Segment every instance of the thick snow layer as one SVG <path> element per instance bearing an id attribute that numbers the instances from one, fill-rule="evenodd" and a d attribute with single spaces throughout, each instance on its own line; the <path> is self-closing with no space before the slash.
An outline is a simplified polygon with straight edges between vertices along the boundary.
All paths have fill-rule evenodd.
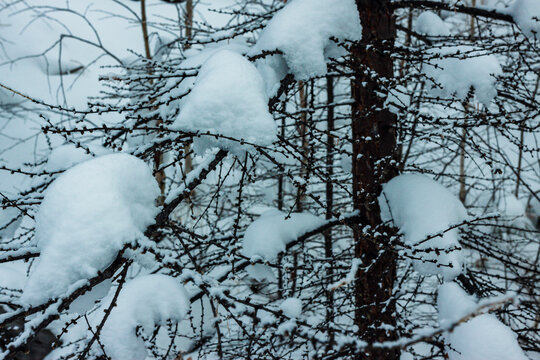
<path id="1" fill-rule="evenodd" d="M 111 263 L 125 243 L 141 238 L 146 227 L 152 223 L 157 212 L 155 200 L 160 192 L 148 166 L 141 160 L 130 155 L 117 153 L 96 158 L 79 164 L 68 170 L 52 183 L 46 192 L 36 220 L 36 240 L 41 252 L 38 262 L 35 266 L 26 285 L 21 300 L 32 305 L 36 305 L 63 294 L 70 285 L 79 280 L 93 277 Z"/>
<path id="2" fill-rule="evenodd" d="M 448 189 L 426 176 L 417 174 L 404 174 L 393 179 L 383 186 L 383 192 L 379 199 L 382 219 L 386 221 L 393 221 L 403 235 L 405 245 L 415 250 L 436 249 L 442 249 L 438 255 L 433 251 L 420 251 L 415 254 L 409 248 L 406 252 L 419 259 L 413 261 L 414 266 L 417 271 L 425 275 L 442 274 L 447 280 L 459 275 L 462 267 L 460 247 L 458 239 L 459 234 L 457 229 L 452 229 L 427 241 L 424 241 L 428 236 L 445 231 L 451 226 L 459 223 L 467 218 L 466 210 L 462 204 Z M 447 253 L 445 249 L 454 250 Z"/>
<path id="3" fill-rule="evenodd" d="M 449 31 L 448 26 L 439 16 L 434 13 L 430 11 L 425 11 L 416 18 L 414 27 L 415 31 L 421 34 L 431 36 L 446 36 L 450 34 Z"/>
<path id="4" fill-rule="evenodd" d="M 277 127 L 272 117 L 268 111 L 268 98 L 266 94 L 263 80 L 254 65 L 241 55 L 231 51 L 225 50 L 216 53 L 203 64 L 195 81 L 195 85 L 188 96 L 178 118 L 170 128 L 177 130 L 216 134 L 260 145 L 269 145 L 276 139 Z M 194 139 L 194 150 L 200 153 L 211 147 L 216 146 L 236 152 L 242 152 L 245 148 L 239 142 L 210 136 L 202 136 Z"/>
<path id="5" fill-rule="evenodd" d="M 450 360 L 526 360 L 527 358 L 518 344 L 516 334 L 508 327 L 502 323 L 493 314 L 482 314 L 457 326 L 452 332 L 445 334 L 445 339 L 448 346 L 448 355 Z M 451 282 L 443 284 L 439 289 L 438 298 L 439 321 L 442 327 L 450 326 L 461 318 L 473 313 L 478 306 L 472 297 L 468 296 L 456 283 Z"/>
<path id="6" fill-rule="evenodd" d="M 300 299 L 296 298 L 288 298 L 284 300 L 280 306 L 280 310 L 282 310 L 284 315 L 290 318 L 299 318 L 302 312 L 302 302 Z"/>
<path id="7" fill-rule="evenodd" d="M 326 74 L 326 56 L 336 56 L 336 47 L 330 39 L 332 37 L 350 40 L 360 40 L 362 35 L 362 29 L 357 8 L 354 0 L 292 0 L 284 8 L 277 12 L 262 32 L 258 41 L 250 53 L 255 55 L 265 51 L 281 50 L 288 66 L 298 81 Z"/>
<path id="8" fill-rule="evenodd" d="M 536 0 L 516 0 L 504 11 L 512 16 L 517 25 L 523 32 L 526 35 L 533 38 L 540 39 L 540 1 Z"/>
<path id="9" fill-rule="evenodd" d="M 324 224 L 325 220 L 308 213 L 291 213 L 288 219 L 287 214 L 278 210 L 269 210 L 264 213 L 256 220 L 248 226 L 244 235 L 243 242 L 243 254 L 248 257 L 254 257 L 259 256 L 266 260 L 271 261 L 275 259 L 279 253 L 285 251 L 287 244 L 294 240 L 305 232 Z"/>
<path id="10" fill-rule="evenodd" d="M 107 353 L 113 360 L 144 360 L 148 355 L 144 341 L 136 336 L 136 327 L 141 326 L 144 334 L 151 337 L 156 325 L 164 325 L 168 319 L 177 324 L 184 319 L 190 309 L 190 302 L 186 291 L 178 279 L 163 275 L 156 274 L 139 277 L 128 282 L 121 291 L 117 301 L 117 306 L 113 309 L 102 330 L 101 339 Z M 112 288 L 111 293 L 117 290 Z"/>
<path id="11" fill-rule="evenodd" d="M 494 55 L 478 55 L 471 46 L 458 46 L 454 47 L 444 47 L 440 49 L 434 49 L 429 52 L 429 56 L 438 56 L 442 57 L 430 61 L 430 63 L 425 65 L 425 72 L 427 76 L 434 79 L 435 83 L 432 87 L 432 93 L 436 96 L 448 97 L 455 96 L 462 100 L 466 98 L 471 88 L 474 88 L 477 100 L 488 107 L 497 93 L 495 85 L 496 77 L 494 77 L 502 74 L 502 70 L 498 60 Z"/>

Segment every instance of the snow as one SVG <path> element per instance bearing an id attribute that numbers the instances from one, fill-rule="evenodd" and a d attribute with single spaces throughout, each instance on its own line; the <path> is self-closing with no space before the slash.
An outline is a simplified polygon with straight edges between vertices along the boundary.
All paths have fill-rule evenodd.
<path id="1" fill-rule="evenodd" d="M 277 280 L 277 278 L 272 269 L 272 268 L 264 264 L 254 264 L 246 267 L 246 271 L 250 277 L 260 282 L 273 282 Z"/>
<path id="2" fill-rule="evenodd" d="M 439 16 L 434 13 L 430 11 L 425 11 L 416 18 L 415 23 L 414 30 L 419 33 L 424 35 L 431 36 L 447 36 L 450 34 L 449 31 L 448 26 Z"/>
<path id="3" fill-rule="evenodd" d="M 171 129 L 176 130 L 216 134 L 237 139 L 242 139 L 250 143 L 263 146 L 270 144 L 276 140 L 277 126 L 268 111 L 268 98 L 266 94 L 263 80 L 254 65 L 241 55 L 228 50 L 223 50 L 217 52 L 202 65 L 193 88 L 187 97 L 185 103 Z M 209 136 L 202 136 L 194 139 L 194 151 L 202 154 L 206 150 L 215 146 L 238 153 L 246 150 L 246 146 L 242 145 L 237 141 Z"/>
<path id="4" fill-rule="evenodd" d="M 302 302 L 301 300 L 297 298 L 292 297 L 284 300 L 280 306 L 280 310 L 282 311 L 284 315 L 290 318 L 299 318 L 302 312 Z"/>
<path id="5" fill-rule="evenodd" d="M 475 95 L 478 101 L 487 107 L 491 102 L 497 93 L 495 85 L 496 78 L 494 77 L 502 74 L 502 70 L 497 58 L 493 55 L 478 54 L 475 49 L 469 46 L 454 46 L 450 47 L 443 47 L 439 49 L 433 49 L 428 52 L 428 55 L 438 57 L 427 63 L 424 70 L 427 76 L 434 79 L 435 83 L 431 90 L 434 96 L 450 97 L 455 96 L 459 99 L 464 100 L 469 92 L 472 86 L 475 91 Z"/>
<path id="6" fill-rule="evenodd" d="M 243 254 L 248 257 L 261 257 L 267 261 L 271 261 L 275 259 L 279 253 L 285 251 L 287 244 L 296 239 L 304 233 L 324 224 L 325 220 L 308 213 L 291 213 L 288 219 L 286 213 L 273 209 L 265 212 L 256 220 L 247 227 L 243 240 Z"/>
<path id="7" fill-rule="evenodd" d="M 121 291 L 117 301 L 117 305 L 111 312 L 102 330 L 101 340 L 108 355 L 115 360 L 144 360 L 148 355 L 144 341 L 136 336 L 136 327 L 141 326 L 144 334 L 151 337 L 156 325 L 164 325 L 169 319 L 178 324 L 184 319 L 190 309 L 190 302 L 186 291 L 178 280 L 168 276 L 156 274 L 139 277 L 129 281 Z M 102 307 L 103 311 L 107 309 L 108 307 Z M 110 291 L 115 292 L 116 288 Z"/>
<path id="8" fill-rule="evenodd" d="M 68 286 L 79 280 L 91 278 L 110 264 L 124 244 L 142 237 L 147 226 L 153 223 L 157 210 L 154 202 L 160 191 L 148 166 L 141 160 L 130 155 L 117 153 L 103 156 L 81 163 L 68 170 L 52 183 L 45 193 L 36 221 L 36 240 L 41 254 L 26 284 L 21 300 L 29 305 L 38 305 L 63 294 Z"/>
<path id="9" fill-rule="evenodd" d="M 304 80 L 312 77 L 326 74 L 326 60 L 328 56 L 338 56 L 337 48 L 330 38 L 336 38 L 356 41 L 361 39 L 362 30 L 356 5 L 353 0 L 295 0 L 290 2 L 274 15 L 261 34 L 250 54 L 256 55 L 266 51 L 280 50 L 289 68 L 298 80 Z"/>
<path id="10" fill-rule="evenodd" d="M 445 339 L 448 346 L 448 355 L 450 360 L 526 360 L 527 358 L 518 344 L 516 334 L 507 326 L 502 323 L 492 314 L 481 314 L 459 325 L 451 332 L 445 334 Z M 442 327 L 450 326 L 461 318 L 473 313 L 478 306 L 472 297 L 468 295 L 455 283 L 450 282 L 440 286 L 438 297 L 439 320 Z"/>
<path id="11" fill-rule="evenodd" d="M 516 0 L 506 9 L 504 9 L 504 12 L 512 16 L 517 25 L 524 34 L 532 38 L 540 39 L 540 2 L 537 0 Z"/>
<path id="12" fill-rule="evenodd" d="M 502 212 L 507 216 L 512 218 L 521 217 L 525 216 L 526 212 L 526 204 L 518 199 L 513 195 L 509 195 L 502 200 L 499 206 Z"/>
<path id="13" fill-rule="evenodd" d="M 383 186 L 383 192 L 379 198 L 379 202 L 381 209 L 381 215 L 384 221 L 393 221 L 403 235 L 405 245 L 412 248 L 405 251 L 411 255 L 422 259 L 413 261 L 414 269 L 424 275 L 441 274 L 446 280 L 450 280 L 461 273 L 462 264 L 458 229 L 452 229 L 427 241 L 423 241 L 429 236 L 447 230 L 450 226 L 460 223 L 467 218 L 466 210 L 462 204 L 448 189 L 424 175 L 416 174 L 405 174 L 394 178 Z M 420 251 L 414 254 L 414 250 L 434 249 L 433 248 L 452 251 L 440 251 L 438 256 L 434 251 Z"/>
<path id="14" fill-rule="evenodd" d="M 158 111 L 161 118 L 167 120 L 170 115 L 176 115 L 178 111 L 183 105 L 186 99 L 184 95 L 190 91 L 194 86 L 196 77 L 187 75 L 197 74 L 197 69 L 201 67 L 208 59 L 218 52 L 223 50 L 227 50 L 235 52 L 239 54 L 247 53 L 249 47 L 243 39 L 231 39 L 226 42 L 211 43 L 207 45 L 202 49 L 191 48 L 186 50 L 182 54 L 185 58 L 177 70 L 181 79 L 180 83 L 177 77 L 171 77 L 167 82 L 166 88 L 171 89 L 159 100 L 169 105 L 159 107 Z"/>
<path id="15" fill-rule="evenodd" d="M 8 238 L 12 237 L 19 225 L 22 219 L 18 217 L 20 212 L 17 208 L 13 207 L 9 207 L 4 209 L 0 208 L 0 239 L 4 238 Z"/>
<path id="16" fill-rule="evenodd" d="M 94 145 L 85 146 L 90 152 L 89 154 L 87 150 L 72 144 L 67 144 L 55 148 L 49 155 L 47 162 L 46 170 L 50 172 L 65 170 L 79 163 L 93 158 L 93 155 L 104 155 L 110 153 L 111 151 L 100 146 Z"/>

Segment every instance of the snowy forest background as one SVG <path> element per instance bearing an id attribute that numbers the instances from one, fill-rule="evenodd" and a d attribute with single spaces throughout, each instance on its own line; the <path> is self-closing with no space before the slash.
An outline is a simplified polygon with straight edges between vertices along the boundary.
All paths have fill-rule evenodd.
<path id="1" fill-rule="evenodd" d="M 540 0 L 132 0 L 74 1 L 0 0 L 0 359 L 424 359 L 503 360 L 540 359 L 540 45 Z"/>

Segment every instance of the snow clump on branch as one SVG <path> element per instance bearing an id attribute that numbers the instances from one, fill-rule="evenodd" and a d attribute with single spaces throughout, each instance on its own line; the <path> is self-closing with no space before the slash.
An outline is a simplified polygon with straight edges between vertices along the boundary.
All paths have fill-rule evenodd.
<path id="1" fill-rule="evenodd" d="M 22 294 L 21 301 L 30 305 L 39 305 L 52 298 L 62 296 L 68 288 L 76 282 L 93 277 L 110 265 L 125 244 L 143 237 L 146 227 L 153 223 L 158 211 L 154 201 L 159 194 L 159 189 L 150 169 L 143 161 L 131 155 L 117 153 L 99 157 L 79 164 L 68 170 L 52 183 L 46 192 L 36 219 L 36 241 L 41 253 L 37 263 L 32 271 Z"/>
<path id="2" fill-rule="evenodd" d="M 324 224 L 325 220 L 317 216 L 307 213 L 292 213 L 289 215 L 276 209 L 272 209 L 263 213 L 260 217 L 247 227 L 243 240 L 243 254 L 248 257 L 262 257 L 264 260 L 271 261 L 275 260 L 278 254 L 286 250 L 286 245 L 293 241 L 306 232 L 314 229 Z"/>
<path id="3" fill-rule="evenodd" d="M 448 346 L 448 359 L 453 360 L 528 360 L 517 342 L 517 335 L 508 327 L 491 314 L 472 315 L 479 309 L 479 304 L 454 282 L 448 282 L 440 286 L 437 300 L 440 326 L 446 328 L 466 317 L 473 315 L 474 317 L 460 324 L 451 331 L 445 334 L 445 341 Z"/>
<path id="4" fill-rule="evenodd" d="M 144 341 L 136 335 L 136 329 L 140 326 L 147 337 L 151 337 L 156 326 L 165 324 L 170 319 L 176 324 L 180 323 L 186 316 L 190 307 L 190 302 L 187 292 L 177 279 L 164 275 L 154 274 L 139 277 L 129 281 L 121 291 L 117 301 L 117 305 L 113 309 L 103 328 L 101 338 L 107 354 L 115 360 L 145 360 L 148 355 Z M 109 306 L 102 306 L 103 311 L 98 311 L 101 315 Z M 112 289 L 110 293 L 114 293 L 117 289 Z"/>
<path id="5" fill-rule="evenodd" d="M 194 138 L 194 151 L 200 154 L 208 149 L 216 146 L 237 154 L 246 151 L 247 147 L 241 144 L 240 139 L 252 144 L 263 146 L 269 145 L 276 140 L 277 127 L 272 117 L 268 111 L 268 98 L 265 91 L 263 79 L 253 64 L 240 54 L 227 50 L 223 50 L 216 53 L 203 63 L 197 77 L 193 88 L 187 97 L 178 117 L 170 129 L 175 130 L 197 132 L 203 134 L 208 133 L 224 137 L 205 135 Z"/>
<path id="6" fill-rule="evenodd" d="M 330 57 L 338 57 L 342 55 L 342 51 L 330 38 L 336 38 L 342 40 L 360 41 L 362 36 L 362 28 L 357 7 L 354 0 L 293 0 L 275 14 L 262 32 L 257 42 L 250 52 L 250 55 L 259 55 L 265 51 L 273 51 L 278 50 L 283 53 L 283 58 L 286 64 L 297 80 L 305 80 L 317 76 L 325 75 L 327 71 L 326 61 Z M 284 76 L 282 56 L 270 56 L 266 59 L 258 61 L 258 66 L 266 80 L 270 93 L 275 93 L 276 85 Z"/>
<path id="7" fill-rule="evenodd" d="M 450 46 L 429 50 L 428 54 L 434 58 L 430 63 L 426 65 L 424 70 L 426 75 L 432 80 L 432 86 L 431 91 L 434 96 L 441 96 L 447 98 L 455 97 L 464 101 L 467 97 L 471 88 L 475 90 L 476 99 L 485 106 L 488 107 L 493 99 L 497 94 L 497 90 L 495 86 L 496 76 L 502 75 L 502 69 L 498 60 L 494 55 L 480 53 L 472 47 L 468 46 Z"/>
<path id="8" fill-rule="evenodd" d="M 384 221 L 393 221 L 403 235 L 407 253 L 418 260 L 413 260 L 415 270 L 424 275 L 442 274 L 446 280 L 450 280 L 460 274 L 462 269 L 461 248 L 458 240 L 459 236 L 457 228 L 448 230 L 451 226 L 456 225 L 467 219 L 467 213 L 463 205 L 448 189 L 426 176 L 417 174 L 405 174 L 394 178 L 383 186 L 383 192 L 379 199 L 381 210 L 381 215 Z M 430 236 L 434 237 L 428 240 Z"/>

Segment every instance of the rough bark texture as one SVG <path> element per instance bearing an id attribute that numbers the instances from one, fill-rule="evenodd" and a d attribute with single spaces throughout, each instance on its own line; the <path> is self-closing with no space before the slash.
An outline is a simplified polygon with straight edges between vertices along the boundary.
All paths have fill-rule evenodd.
<path id="1" fill-rule="evenodd" d="M 380 82 L 393 77 L 393 63 L 389 54 L 395 38 L 395 24 L 388 0 L 356 0 L 363 28 L 363 40 L 351 48 L 352 68 L 355 74 L 352 84 L 352 91 L 355 102 L 352 111 L 353 151 L 353 188 L 354 206 L 360 213 L 360 221 L 354 233 L 355 241 L 355 256 L 361 260 L 362 264 L 357 274 L 355 286 L 355 322 L 358 328 L 360 338 L 370 343 L 395 339 L 395 327 L 395 303 L 390 300 L 394 284 L 396 268 L 396 257 L 390 242 L 391 229 L 382 227 L 377 197 L 381 192 L 381 184 L 386 182 L 397 174 L 396 159 L 396 116 L 383 107 L 384 100 L 376 93 L 384 93 L 384 88 Z M 397 350 L 368 349 L 361 359 L 378 359 L 391 360 L 400 358 Z M 376 237 L 369 231 L 362 231 L 368 226 L 384 235 Z"/>

